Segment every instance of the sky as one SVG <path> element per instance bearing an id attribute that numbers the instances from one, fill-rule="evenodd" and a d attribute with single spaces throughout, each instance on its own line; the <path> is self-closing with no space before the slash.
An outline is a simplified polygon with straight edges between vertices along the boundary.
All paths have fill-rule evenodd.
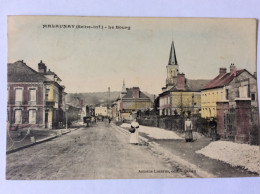
<path id="1" fill-rule="evenodd" d="M 169 58 L 171 44 L 173 40 L 179 66 L 179 71 L 185 73 L 186 78 L 193 79 L 212 79 L 217 76 L 220 67 L 225 67 L 229 70 L 230 63 L 234 63 L 237 68 L 245 68 L 252 73 L 256 71 L 256 19 L 237 19 L 161 18 L 84 17 L 46 16 L 8 16 L 8 62 L 11 63 L 21 59 L 29 66 L 36 70 L 38 69 L 38 63 L 42 60 L 50 70 L 55 72 L 62 80 L 61 84 L 66 86 L 66 93 L 107 91 L 108 87 L 113 91 L 120 91 L 124 80 L 127 87 L 139 86 L 141 90 L 155 94 L 161 93 L 161 88 L 165 86 L 166 78 L 166 68 Z M 73 28 L 57 28 L 56 25 L 75 25 Z M 99 26 L 96 28 L 80 28 L 76 29 L 76 25 L 87 26 Z M 127 27 L 126 29 L 116 29 L 116 26 Z M 55 25 L 55 27 L 48 27 L 44 25 Z M 108 29 L 109 25 L 115 29 Z"/>

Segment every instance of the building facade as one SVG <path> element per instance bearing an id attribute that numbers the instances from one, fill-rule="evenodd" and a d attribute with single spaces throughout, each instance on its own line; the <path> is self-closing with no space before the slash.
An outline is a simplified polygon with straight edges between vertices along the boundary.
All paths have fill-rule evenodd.
<path id="1" fill-rule="evenodd" d="M 188 115 L 193 114 L 199 114 L 201 109 L 201 93 L 200 91 L 209 80 L 197 80 L 187 79 L 184 73 L 180 73 L 175 50 L 174 43 L 172 42 L 169 59 L 168 65 L 166 67 L 167 71 L 166 86 L 162 88 L 162 92 L 159 96 L 159 115 L 179 115 L 184 114 Z"/>
<path id="2" fill-rule="evenodd" d="M 141 111 L 151 109 L 153 106 L 153 104 L 150 98 L 141 91 L 139 87 L 127 88 L 125 87 L 125 83 L 123 82 L 122 90 L 119 97 L 115 102 L 114 107 L 114 113 L 111 114 L 116 115 L 116 119 L 118 116 L 118 120 L 127 120 L 131 119 L 131 115 L 137 112 L 137 111 Z"/>
<path id="3" fill-rule="evenodd" d="M 22 61 L 16 61 L 18 62 L 8 64 L 8 68 L 7 105 L 7 118 L 9 125 L 9 130 L 14 130 L 26 127 L 36 127 L 52 129 L 52 128 L 61 127 L 64 125 L 64 116 L 65 108 L 64 95 L 66 94 L 64 91 L 65 87 L 59 84 L 61 80 L 55 73 L 50 71 L 46 71 L 47 68 L 45 64 L 41 62 L 38 65 L 38 72 L 34 70 L 28 66 Z"/>
<path id="4" fill-rule="evenodd" d="M 107 117 L 108 115 L 108 111 L 109 113 L 107 106 L 97 106 L 99 107 L 95 107 L 95 116 L 100 116 Z"/>
<path id="5" fill-rule="evenodd" d="M 251 106 L 258 107 L 257 84 L 256 73 L 254 76 L 245 69 L 236 69 L 235 65 L 231 63 L 230 68 L 230 72 L 227 72 L 226 68 L 220 68 L 219 75 L 209 82 L 202 90 L 202 118 L 213 117 L 217 117 L 217 102 L 228 102 L 230 108 L 236 108 L 236 99 L 251 99 Z"/>

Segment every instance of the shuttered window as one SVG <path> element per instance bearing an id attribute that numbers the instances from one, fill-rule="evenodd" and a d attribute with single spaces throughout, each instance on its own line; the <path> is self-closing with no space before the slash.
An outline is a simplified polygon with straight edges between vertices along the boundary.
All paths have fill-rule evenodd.
<path id="1" fill-rule="evenodd" d="M 242 98 L 248 98 L 248 86 L 243 86 L 239 87 L 239 97 Z"/>
<path id="2" fill-rule="evenodd" d="M 29 92 L 29 99 L 30 101 L 34 101 L 35 103 L 36 99 L 36 89 L 30 89 Z"/>
<path id="3" fill-rule="evenodd" d="M 20 88 L 16 88 L 18 89 L 15 89 L 15 101 L 18 102 L 22 102 L 22 91 L 24 91 Z"/>
<path id="4" fill-rule="evenodd" d="M 15 110 L 15 123 L 17 124 L 21 124 L 22 122 L 22 111 L 20 110 Z"/>
<path id="5" fill-rule="evenodd" d="M 36 122 L 36 110 L 29 110 L 29 123 L 31 124 L 35 124 Z"/>

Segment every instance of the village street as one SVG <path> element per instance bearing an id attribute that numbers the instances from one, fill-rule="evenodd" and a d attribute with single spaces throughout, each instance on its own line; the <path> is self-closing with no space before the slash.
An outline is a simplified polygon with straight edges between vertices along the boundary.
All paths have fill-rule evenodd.
<path id="1" fill-rule="evenodd" d="M 6 179 L 66 179 L 101 179 L 124 178 L 168 178 L 197 177 L 191 170 L 187 169 L 159 153 L 157 153 L 148 146 L 144 144 L 138 146 L 129 144 L 129 136 L 119 131 L 115 126 L 105 122 L 98 122 L 98 124 L 88 128 L 84 127 L 60 137 L 44 143 L 30 147 L 20 151 L 7 155 Z"/>

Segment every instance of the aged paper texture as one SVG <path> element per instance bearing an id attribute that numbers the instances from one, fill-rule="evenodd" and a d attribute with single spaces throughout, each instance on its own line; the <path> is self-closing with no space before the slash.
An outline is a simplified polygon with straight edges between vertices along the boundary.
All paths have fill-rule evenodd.
<path id="1" fill-rule="evenodd" d="M 22 180 L 101 179 L 164 178 L 177 178 L 244 177 L 259 176 L 260 171 L 259 150 L 259 121 L 256 64 L 256 45 L 257 21 L 253 19 L 181 18 L 151 18 L 48 16 L 8 16 L 8 47 L 7 122 L 6 179 Z"/>

